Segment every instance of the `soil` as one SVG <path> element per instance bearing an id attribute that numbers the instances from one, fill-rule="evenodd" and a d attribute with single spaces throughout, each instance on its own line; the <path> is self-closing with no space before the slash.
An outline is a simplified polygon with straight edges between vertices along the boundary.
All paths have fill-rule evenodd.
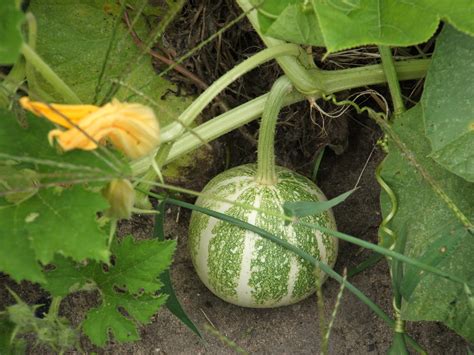
<path id="1" fill-rule="evenodd" d="M 141 340 L 132 344 L 119 344 L 112 341 L 104 350 L 96 349 L 85 339 L 81 340 L 84 351 L 115 354 L 224 354 L 242 351 L 261 354 L 312 354 L 320 351 L 321 338 L 316 296 L 312 296 L 298 304 L 274 309 L 246 309 L 226 303 L 215 296 L 203 285 L 194 271 L 186 245 L 190 211 L 172 207 L 166 211 L 166 237 L 177 240 L 178 246 L 171 272 L 174 288 L 183 308 L 203 333 L 203 340 L 197 337 L 166 309 L 160 310 L 151 323 L 141 329 Z M 376 243 L 378 226 L 380 222 L 379 187 L 374 177 L 375 169 L 384 156 L 376 144 L 382 133 L 368 118 L 349 111 L 337 119 L 331 119 L 309 109 L 308 104 L 304 103 L 283 110 L 278 128 L 276 141 L 277 163 L 311 177 L 314 159 L 323 147 L 327 147 L 317 177 L 320 186 L 329 199 L 353 188 L 358 182 L 359 189 L 342 204 L 334 208 L 339 231 Z M 392 330 L 367 307 L 348 291 L 344 291 L 331 334 L 329 348 L 330 354 L 385 354 L 391 344 Z M 204 0 L 187 4 L 181 17 L 166 34 L 167 51 L 182 54 L 220 28 L 239 13 L 230 1 Z M 249 25 L 243 21 L 206 46 L 184 63 L 188 69 L 211 82 L 247 55 L 263 47 Z M 189 188 L 201 189 L 213 175 L 226 168 L 255 160 L 257 123 L 253 123 L 222 138 L 214 147 L 213 160 L 207 161 L 206 170 L 198 163 L 196 168 L 188 168 L 187 175 L 193 179 L 181 179 L 180 183 Z M 408 324 L 408 332 L 431 354 L 467 354 L 467 342 L 441 324 L 430 322 Z M 351 278 L 351 282 L 391 315 L 391 282 L 386 262 L 382 260 L 375 266 Z M 262 94 L 280 73 L 277 66 L 269 64 L 233 84 L 220 99 L 232 107 L 250 97 Z M 0 274 L 0 309 L 14 301 L 4 286 L 9 287 L 28 303 L 37 304 L 47 302 L 46 296 L 39 287 L 26 283 L 16 284 Z M 82 320 L 86 311 L 97 302 L 97 294 L 77 293 L 66 298 L 61 305 L 61 313 L 77 325 Z M 339 256 L 335 268 L 339 273 L 353 268 L 370 255 L 368 251 L 347 243 L 341 243 Z M 137 238 L 147 238 L 152 234 L 153 218 L 137 215 L 132 221 L 121 224 L 120 235 L 132 234 Z M 340 286 L 333 280 L 328 280 L 323 287 L 325 318 L 330 318 Z M 188 80 L 178 76 L 172 77 L 187 93 L 195 90 Z M 353 65 L 331 57 L 324 65 L 328 67 Z M 203 116 L 209 118 L 220 112 L 220 107 L 212 106 Z M 405 84 L 405 91 L 413 94 L 420 83 Z M 32 347 L 30 353 L 48 353 L 45 349 Z M 334 110 L 330 106 L 322 103 L 323 109 Z M 374 100 L 367 103 L 377 108 Z"/>

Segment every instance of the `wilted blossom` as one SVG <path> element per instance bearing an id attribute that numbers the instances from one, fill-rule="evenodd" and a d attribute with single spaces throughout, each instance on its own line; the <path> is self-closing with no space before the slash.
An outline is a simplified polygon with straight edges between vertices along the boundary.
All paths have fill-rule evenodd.
<path id="1" fill-rule="evenodd" d="M 47 136 L 51 144 L 55 139 L 61 148 L 66 151 L 74 149 L 91 150 L 108 141 L 131 158 L 135 159 L 147 155 L 159 145 L 159 124 L 153 111 L 150 107 L 136 103 L 123 103 L 115 99 L 101 107 L 90 105 L 73 105 L 49 104 L 31 101 L 28 97 L 24 97 L 19 100 L 22 107 L 37 115 L 42 116 L 66 129 L 52 129 Z"/>

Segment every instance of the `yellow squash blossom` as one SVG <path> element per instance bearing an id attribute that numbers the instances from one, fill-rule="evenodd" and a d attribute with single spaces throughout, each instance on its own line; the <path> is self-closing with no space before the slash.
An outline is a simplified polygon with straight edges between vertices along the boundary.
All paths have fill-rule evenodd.
<path id="1" fill-rule="evenodd" d="M 110 204 L 110 208 L 106 212 L 107 216 L 119 219 L 128 219 L 131 217 L 132 211 L 135 201 L 135 192 L 133 187 L 129 180 L 121 179 L 113 179 L 108 185 L 103 192 L 103 194 L 106 198 Z"/>
<path id="2" fill-rule="evenodd" d="M 22 97 L 19 104 L 36 115 L 44 117 L 66 129 L 55 129 L 49 132 L 48 138 L 51 143 L 54 138 L 65 152 L 73 149 L 92 150 L 97 148 L 97 143 L 103 143 L 107 140 L 131 158 L 135 159 L 147 155 L 159 145 L 159 124 L 153 111 L 150 107 L 136 103 L 124 103 L 114 100 L 101 107 L 90 105 L 72 105 L 48 104 L 32 101 L 27 97 Z"/>

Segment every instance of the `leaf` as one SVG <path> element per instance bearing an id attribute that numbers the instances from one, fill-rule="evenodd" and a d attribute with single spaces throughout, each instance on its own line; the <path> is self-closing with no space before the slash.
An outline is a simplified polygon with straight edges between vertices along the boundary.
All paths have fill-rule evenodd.
<path id="1" fill-rule="evenodd" d="M 42 281 L 39 265 L 34 261 L 37 260 L 44 264 L 51 262 L 57 252 L 77 260 L 92 259 L 104 261 L 108 260 L 109 253 L 106 244 L 108 236 L 100 230 L 96 220 L 96 213 L 103 210 L 109 205 L 98 193 L 85 190 L 82 186 L 74 186 L 60 191 L 54 188 L 43 189 L 37 192 L 34 196 L 19 204 L 12 204 L 0 210 L 0 270 L 7 273 L 14 279 L 18 281 L 25 279 L 33 281 Z"/>
<path id="2" fill-rule="evenodd" d="M 160 106 L 154 108 L 162 126 L 172 121 L 189 104 L 189 100 L 169 94 L 177 88 L 157 75 L 152 67 L 149 55 L 143 55 L 120 18 L 114 37 L 114 27 L 120 12 L 120 6 L 105 0 L 88 0 L 79 2 L 72 0 L 32 0 L 30 7 L 38 22 L 38 37 L 37 52 L 45 61 L 72 89 L 84 103 L 93 103 L 100 76 L 111 38 L 115 38 L 111 51 L 108 55 L 102 83 L 97 94 L 99 101 L 105 97 L 114 84 L 112 80 L 120 80 L 125 82 L 114 96 L 122 100 L 141 102 L 149 105 L 148 100 L 130 90 L 127 86 L 140 90 L 145 95 L 158 102 Z M 31 93 L 45 92 L 59 102 L 62 98 L 43 80 L 36 80 L 34 75 L 29 82 Z M 144 27 L 143 18 L 139 19 L 138 27 Z"/>
<path id="3" fill-rule="evenodd" d="M 394 143 L 389 141 L 389 154 L 382 164 L 382 176 L 386 183 L 393 189 L 398 201 L 398 211 L 389 226 L 398 235 L 406 233 L 406 255 L 455 275 L 472 283 L 474 276 L 472 272 L 474 268 L 474 249 L 473 236 L 453 211 L 452 207 L 442 200 L 427 179 L 408 162 L 406 151 L 402 155 Z M 401 289 L 404 299 L 402 307 L 402 317 L 407 320 L 426 320 L 441 321 L 469 340 L 474 340 L 474 313 L 469 303 L 469 299 L 462 284 L 458 284 L 431 274 L 424 273 L 413 267 L 405 266 Z M 429 157 L 430 145 L 424 134 L 421 104 L 408 111 L 395 121 L 392 127 L 395 133 L 406 146 L 416 160 L 420 168 L 427 172 L 432 180 L 452 201 L 463 214 L 472 220 L 474 216 L 474 185 L 442 168 Z M 381 198 L 382 210 L 384 217 L 391 211 L 391 205 L 388 196 L 383 192 Z"/>
<path id="4" fill-rule="evenodd" d="M 24 15 L 17 5 L 18 1 L 14 0 L 2 0 L 2 4 L 0 7 L 0 65 L 6 65 L 15 63 L 20 55 L 20 50 L 22 42 L 21 25 L 24 19 Z"/>
<path id="5" fill-rule="evenodd" d="M 445 168 L 469 181 L 474 182 L 474 83 L 472 58 L 474 57 L 474 38 L 457 31 L 451 27 L 447 26 L 436 41 L 436 49 L 426 78 L 422 101 L 424 111 L 425 129 L 432 146 L 431 157 Z"/>
<path id="6" fill-rule="evenodd" d="M 289 0 L 285 1 L 275 0 L 265 0 L 258 8 L 258 17 L 261 30 L 266 36 L 272 37 L 298 44 L 305 44 L 322 47 L 324 46 L 324 40 L 320 31 L 318 21 L 311 6 L 305 5 L 306 1 L 302 0 Z M 254 5 L 258 5 L 262 2 L 254 0 Z"/>
<path id="7" fill-rule="evenodd" d="M 160 276 L 160 279 L 163 284 L 163 292 L 169 296 L 166 302 L 166 306 L 170 312 L 174 315 L 185 325 L 193 332 L 199 337 L 202 338 L 202 336 L 198 328 L 188 316 L 182 307 L 177 297 L 173 287 L 169 270 L 165 270 Z M 159 213 L 155 218 L 154 237 L 161 241 L 165 241 L 164 226 L 164 221 L 166 200 L 162 200 L 158 206 L 157 210 Z"/>
<path id="8" fill-rule="evenodd" d="M 121 342 L 133 341 L 139 339 L 137 326 L 148 323 L 151 317 L 166 301 L 166 294 L 155 295 L 164 285 L 158 280 L 158 276 L 169 267 L 175 247 L 175 241 L 160 242 L 156 240 L 148 240 L 136 242 L 130 236 L 123 239 L 121 243 L 114 242 L 112 249 L 113 263 L 106 268 L 97 262 L 83 267 L 61 257 L 53 263 L 57 269 L 44 273 L 47 280 L 43 287 L 55 296 L 62 296 L 72 291 L 80 289 L 86 284 L 95 285 L 100 291 L 102 301 L 100 306 L 89 311 L 83 324 L 83 330 L 95 345 L 103 346 L 108 341 L 110 331 L 117 340 Z"/>
<path id="9" fill-rule="evenodd" d="M 285 214 L 290 217 L 302 217 L 319 214 L 341 203 L 347 199 L 356 189 L 352 189 L 328 201 L 321 201 L 313 202 L 307 201 L 289 202 L 285 202 L 283 207 Z"/>
<path id="10" fill-rule="evenodd" d="M 474 11 L 474 3 L 470 0 L 458 0 L 454 2 L 450 0 L 410 0 L 406 1 L 392 0 L 312 0 L 318 18 L 324 41 L 329 52 L 333 52 L 358 46 L 371 44 L 397 46 L 410 46 L 426 41 L 433 35 L 442 19 L 453 25 L 459 30 L 470 35 L 474 35 L 474 22 L 472 18 Z"/>
<path id="11" fill-rule="evenodd" d="M 47 133 L 52 126 L 42 118 L 38 118 L 29 114 L 22 118 L 23 129 L 11 112 L 0 110 L 0 270 L 7 273 L 16 280 L 44 281 L 38 261 L 46 264 L 53 260 L 56 253 L 71 257 L 78 261 L 90 258 L 107 262 L 109 254 L 106 244 L 108 236 L 100 230 L 97 221 L 97 213 L 108 207 L 108 203 L 99 193 L 77 185 L 71 187 L 71 183 L 86 182 L 91 178 L 98 177 L 107 180 L 117 174 L 102 159 L 90 152 L 77 151 L 60 154 L 47 142 Z"/>

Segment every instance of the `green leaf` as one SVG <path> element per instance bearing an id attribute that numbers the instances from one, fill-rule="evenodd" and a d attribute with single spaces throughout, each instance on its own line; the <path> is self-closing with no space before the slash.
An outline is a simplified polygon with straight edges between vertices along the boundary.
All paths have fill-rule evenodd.
<path id="1" fill-rule="evenodd" d="M 2 0 L 2 4 L 0 7 L 0 65 L 6 65 L 15 63 L 20 55 L 20 48 L 22 43 L 21 24 L 24 19 L 24 15 L 19 8 L 16 0 Z"/>
<path id="2" fill-rule="evenodd" d="M 169 269 L 165 271 L 160 275 L 160 279 L 163 284 L 163 292 L 169 296 L 166 302 L 166 306 L 170 312 L 174 315 L 185 325 L 193 332 L 202 339 L 202 336 L 199 330 L 183 309 L 177 297 L 173 287 Z M 154 237 L 161 241 L 165 241 L 164 226 L 164 221 L 166 200 L 162 200 L 157 209 L 159 213 L 155 218 Z"/>
<path id="3" fill-rule="evenodd" d="M 120 14 L 120 6 L 105 0 L 88 0 L 79 2 L 72 0 L 32 0 L 30 7 L 38 22 L 38 37 L 37 52 L 45 61 L 72 89 L 84 103 L 93 103 L 96 95 L 99 102 L 105 97 L 114 84 L 112 80 L 120 80 L 125 82 L 114 96 L 122 100 L 131 100 L 150 104 L 146 99 L 130 90 L 127 86 L 137 89 L 158 103 L 159 107 L 153 106 L 162 125 L 171 122 L 188 104 L 190 100 L 168 94 L 177 88 L 157 75 L 152 67 L 149 55 L 142 56 L 142 52 L 133 41 L 122 20 L 117 18 Z M 42 79 L 35 75 L 29 77 L 30 90 L 33 94 L 45 92 L 55 100 L 60 101 L 61 97 Z M 104 62 L 106 61 L 102 84 L 97 95 L 96 91 Z M 107 57 L 108 44 L 114 38 L 111 51 Z M 137 26 L 143 29 L 144 23 L 142 17 Z M 118 19 L 118 26 L 114 36 L 114 26 Z M 146 42 L 147 38 L 141 39 Z"/>
<path id="4" fill-rule="evenodd" d="M 436 41 L 436 49 L 426 78 L 422 101 L 424 113 L 426 135 L 430 139 L 432 150 L 431 157 L 445 168 L 469 181 L 474 182 L 474 76 L 472 61 L 474 54 L 474 38 L 457 31 L 451 27 L 447 26 Z"/>
<path id="5" fill-rule="evenodd" d="M 414 45 L 428 40 L 434 33 L 438 27 L 440 19 L 447 21 L 461 31 L 474 36 L 474 23 L 472 19 L 474 8 L 474 3 L 470 0 L 458 0 L 454 2 L 450 0 L 424 0 L 410 1 L 388 0 L 354 0 L 350 1 L 344 0 L 312 0 L 319 22 L 326 46 L 329 52 L 333 52 L 358 46 L 371 44 L 397 46 L 405 46 Z"/>
<path id="6" fill-rule="evenodd" d="M 83 324 L 83 330 L 95 345 L 103 346 L 108 341 L 110 331 L 117 340 L 121 342 L 133 341 L 139 339 L 137 326 L 148 323 L 151 317 L 166 301 L 167 296 L 163 294 L 155 295 L 164 286 L 158 279 L 159 274 L 169 267 L 175 247 L 175 241 L 160 242 L 156 240 L 149 240 L 134 242 L 132 237 L 125 237 L 120 244 L 116 242 L 112 246 L 113 261 L 111 265 L 106 267 L 98 263 L 92 263 L 86 266 L 81 266 L 63 258 L 59 258 L 53 263 L 56 269 L 45 274 L 47 281 L 43 287 L 56 296 L 62 296 L 68 293 L 82 288 L 87 284 L 96 286 L 100 291 L 102 302 L 100 306 L 89 311 Z"/>
<path id="7" fill-rule="evenodd" d="M 267 36 L 276 38 L 290 42 L 300 44 L 305 44 L 324 47 L 324 40 L 320 31 L 318 21 L 311 6 L 304 5 L 308 1 L 300 0 L 289 0 L 285 1 L 275 0 L 266 0 L 258 8 L 259 11 L 258 16 L 261 32 Z M 262 1 L 252 1 L 258 5 Z"/>
<path id="8" fill-rule="evenodd" d="M 356 189 L 352 189 L 330 200 L 326 201 L 311 202 L 307 201 L 289 202 L 285 202 L 283 207 L 285 214 L 290 217 L 302 217 L 319 214 L 341 203 L 347 199 Z"/>
<path id="9" fill-rule="evenodd" d="M 424 133 L 421 105 L 417 105 L 395 121 L 392 127 L 395 133 L 411 153 L 400 153 L 393 141 L 389 141 L 389 154 L 382 164 L 382 176 L 386 183 L 393 189 L 398 201 L 398 211 L 389 226 L 398 235 L 406 233 L 406 255 L 455 275 L 472 283 L 474 279 L 472 271 L 474 267 L 474 248 L 473 237 L 452 207 L 440 198 L 439 192 L 446 194 L 460 211 L 471 220 L 474 216 L 474 206 L 472 202 L 474 194 L 474 185 L 442 168 L 429 157 L 430 144 Z M 421 272 L 416 268 L 406 265 L 400 291 L 404 298 L 402 309 L 403 318 L 409 320 L 426 320 L 441 321 L 466 338 L 474 340 L 474 313 L 469 302 L 469 298 L 462 285 L 434 275 Z M 387 216 L 391 209 L 390 199 L 382 192 L 381 199 L 383 216 Z M 407 160 L 407 156 L 416 160 L 420 169 L 416 169 Z M 439 191 L 434 190 L 432 182 L 439 187 Z M 423 177 L 420 173 L 421 168 L 427 175 Z"/>
<path id="10" fill-rule="evenodd" d="M 97 193 L 85 190 L 82 186 L 74 186 L 66 189 L 49 188 L 38 191 L 34 196 L 19 204 L 12 204 L 0 209 L 0 270 L 7 273 L 15 280 L 27 279 L 33 281 L 42 281 L 40 269 L 35 259 L 46 265 L 53 260 L 56 253 L 71 257 L 76 260 L 93 259 L 107 261 L 109 254 L 106 244 L 108 236 L 99 229 L 96 219 L 97 212 L 104 210 L 109 204 Z"/>

